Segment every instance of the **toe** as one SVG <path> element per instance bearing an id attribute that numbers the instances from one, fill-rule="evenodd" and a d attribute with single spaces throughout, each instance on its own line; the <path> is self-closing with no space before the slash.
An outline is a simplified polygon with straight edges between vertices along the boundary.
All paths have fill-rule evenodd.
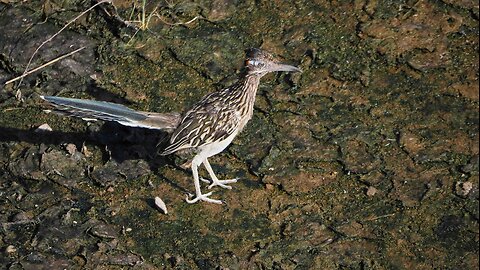
<path id="1" fill-rule="evenodd" d="M 201 180 L 203 182 L 208 183 L 212 183 L 212 181 L 211 180 L 200 177 L 199 180 Z"/>
<path id="2" fill-rule="evenodd" d="M 226 189 L 232 189 L 232 187 L 221 183 L 214 183 L 210 185 L 209 184 L 208 189 L 214 188 L 212 187 L 216 186 L 219 186 Z"/>
<path id="3" fill-rule="evenodd" d="M 217 200 L 209 198 L 213 193 L 214 192 L 208 192 L 210 193 L 202 194 L 201 194 L 194 198 L 193 199 L 189 199 L 189 198 L 187 195 L 186 202 L 191 204 L 194 203 L 195 203 L 200 200 L 203 201 L 209 202 L 211 203 L 222 204 L 222 202 L 221 200 Z"/>
<path id="4" fill-rule="evenodd" d="M 191 204 L 196 203 L 199 199 L 199 197 L 196 197 L 192 199 L 190 199 L 188 198 L 192 196 L 187 195 L 186 200 L 187 203 Z"/>
<path id="5" fill-rule="evenodd" d="M 219 186 L 223 188 L 230 189 L 232 189 L 232 187 L 227 185 L 228 184 L 237 182 L 237 179 L 227 179 L 229 180 L 224 180 L 212 181 L 214 182 L 207 187 L 210 189 L 215 186 Z"/>
<path id="6" fill-rule="evenodd" d="M 223 184 L 224 183 L 235 183 L 239 180 L 236 178 L 232 179 L 224 180 Z"/>
<path id="7" fill-rule="evenodd" d="M 214 199 L 206 198 L 206 201 L 209 202 L 217 204 L 222 204 L 222 202 L 223 201 Z"/>

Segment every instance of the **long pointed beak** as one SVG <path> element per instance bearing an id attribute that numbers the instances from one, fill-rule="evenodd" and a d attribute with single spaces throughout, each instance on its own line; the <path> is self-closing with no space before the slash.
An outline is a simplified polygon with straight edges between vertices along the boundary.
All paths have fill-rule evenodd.
<path id="1" fill-rule="evenodd" d="M 302 70 L 294 66 L 289 65 L 285 64 L 275 64 L 275 65 L 271 67 L 271 71 L 278 71 L 295 72 L 302 72 Z"/>

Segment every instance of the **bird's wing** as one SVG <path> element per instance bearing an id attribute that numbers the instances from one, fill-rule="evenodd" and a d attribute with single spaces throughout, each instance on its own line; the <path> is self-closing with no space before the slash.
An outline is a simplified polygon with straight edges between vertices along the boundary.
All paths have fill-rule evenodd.
<path id="1" fill-rule="evenodd" d="M 221 141 L 225 139 L 230 135 L 236 131 L 236 128 L 239 124 L 240 118 L 235 110 L 230 110 L 219 106 L 219 104 L 212 103 L 206 106 L 195 107 L 186 114 L 179 126 L 174 132 L 170 140 L 170 144 L 161 155 L 166 155 L 185 148 L 197 147 L 217 141 Z"/>

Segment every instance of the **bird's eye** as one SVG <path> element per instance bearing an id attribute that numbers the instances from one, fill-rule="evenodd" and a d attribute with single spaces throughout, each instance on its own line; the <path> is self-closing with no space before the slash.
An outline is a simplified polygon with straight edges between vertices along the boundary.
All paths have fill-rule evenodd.
<path id="1" fill-rule="evenodd" d="M 262 63 L 259 61 L 253 60 L 249 60 L 248 63 L 249 65 L 258 66 Z"/>

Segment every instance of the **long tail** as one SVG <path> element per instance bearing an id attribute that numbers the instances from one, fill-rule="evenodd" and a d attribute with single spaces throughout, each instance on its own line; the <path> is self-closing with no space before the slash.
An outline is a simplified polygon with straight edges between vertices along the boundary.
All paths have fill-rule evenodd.
<path id="1" fill-rule="evenodd" d="M 54 106 L 54 111 L 61 114 L 78 117 L 88 121 L 102 120 L 107 121 L 114 121 L 126 126 L 165 130 L 170 131 L 176 128 L 180 122 L 181 118 L 181 115 L 177 113 L 157 113 L 137 111 L 131 109 L 123 105 L 108 102 L 78 99 L 49 96 L 39 96 L 44 100 Z"/>

